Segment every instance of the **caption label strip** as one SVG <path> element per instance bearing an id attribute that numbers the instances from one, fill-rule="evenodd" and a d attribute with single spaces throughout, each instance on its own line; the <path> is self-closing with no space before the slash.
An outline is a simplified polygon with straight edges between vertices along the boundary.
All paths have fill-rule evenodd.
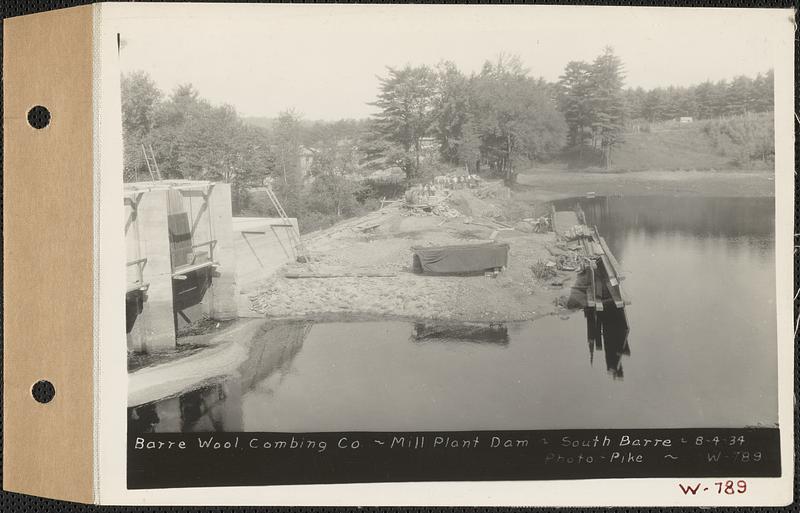
<path id="1" fill-rule="evenodd" d="M 238 433 L 128 434 L 128 489 L 178 487 L 424 481 L 526 480 L 673 477 L 775 477 L 781 476 L 779 433 L 777 428 L 740 429 L 572 430 L 447 432 Z"/>

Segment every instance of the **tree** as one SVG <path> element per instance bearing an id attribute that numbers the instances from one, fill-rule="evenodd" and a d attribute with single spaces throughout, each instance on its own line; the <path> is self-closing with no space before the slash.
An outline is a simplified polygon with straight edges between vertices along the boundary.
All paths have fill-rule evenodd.
<path id="1" fill-rule="evenodd" d="M 645 104 L 647 93 L 643 88 L 639 87 L 635 89 L 626 89 L 623 93 L 625 106 L 626 118 L 633 120 L 641 120 L 646 119 L 645 111 Z"/>
<path id="2" fill-rule="evenodd" d="M 569 142 L 572 146 L 583 145 L 585 129 L 591 126 L 592 116 L 590 99 L 591 95 L 591 77 L 592 67 L 587 63 L 580 61 L 572 61 L 567 64 L 563 75 L 559 77 L 558 88 L 558 99 L 559 107 L 569 128 Z"/>
<path id="3" fill-rule="evenodd" d="M 126 181 L 136 181 L 147 174 L 140 145 L 146 142 L 154 126 L 156 114 L 160 106 L 162 94 L 152 79 L 142 71 L 136 71 L 122 76 L 121 83 L 123 141 L 123 160 L 124 176 Z"/>
<path id="4" fill-rule="evenodd" d="M 198 91 L 188 84 L 178 86 L 166 100 L 161 100 L 162 94 L 145 73 L 137 72 L 123 77 L 122 99 L 123 121 L 123 141 L 126 152 L 125 180 L 151 179 L 142 158 L 141 144 L 151 145 L 163 178 L 179 178 L 225 182 L 231 185 L 234 212 L 238 213 L 247 206 L 247 189 L 263 183 L 265 175 L 273 173 L 274 159 L 269 147 L 267 131 L 262 128 L 246 126 L 233 108 L 227 105 L 215 106 L 200 98 Z"/>
<path id="5" fill-rule="evenodd" d="M 613 147 L 622 140 L 625 110 L 622 96 L 623 76 L 623 68 L 621 60 L 614 53 L 612 48 L 606 47 L 603 53 L 595 59 L 592 65 L 591 74 L 591 91 L 592 128 L 595 135 L 599 138 L 603 155 L 603 167 L 608 168 L 611 163 L 611 155 Z"/>
<path id="6" fill-rule="evenodd" d="M 758 74 L 753 84 L 754 94 L 754 107 L 757 112 L 773 111 L 774 93 L 774 73 L 772 69 L 769 69 L 764 75 Z"/>
<path id="7" fill-rule="evenodd" d="M 462 155 L 469 155 L 473 152 L 460 148 L 465 142 L 464 128 L 466 124 L 471 122 L 470 117 L 470 101 L 471 89 L 469 79 L 460 72 L 453 62 L 442 62 L 437 68 L 436 72 L 437 84 L 434 101 L 434 133 L 439 143 L 441 154 L 445 161 L 456 164 L 469 164 L 474 165 L 474 161 L 462 160 Z M 470 138 L 476 134 L 469 134 Z"/>
<path id="8" fill-rule="evenodd" d="M 462 124 L 459 138 L 453 141 L 455 147 L 457 162 L 466 165 L 471 174 L 480 172 L 481 146 L 481 140 L 476 126 L 470 117 Z"/>
<path id="9" fill-rule="evenodd" d="M 563 116 L 557 111 L 550 87 L 541 79 L 536 80 L 527 76 L 528 71 L 522 67 L 518 59 L 513 57 L 509 58 L 501 55 L 495 63 L 486 62 L 480 75 L 475 77 L 472 103 L 477 132 L 481 140 L 481 155 L 495 172 L 502 175 L 507 182 L 514 182 L 518 168 L 536 160 L 547 158 L 562 148 L 566 137 L 567 127 Z"/>
<path id="10" fill-rule="evenodd" d="M 294 110 L 290 109 L 280 113 L 273 130 L 274 148 L 276 163 L 280 178 L 275 183 L 276 192 L 281 200 L 286 211 L 296 214 L 300 211 L 302 203 L 302 193 L 303 179 L 300 167 L 300 150 L 301 118 Z"/>
<path id="11" fill-rule="evenodd" d="M 436 78 L 434 72 L 427 66 L 411 67 L 407 66 L 401 69 L 388 68 L 388 77 L 380 77 L 380 92 L 377 99 L 372 105 L 379 107 L 382 111 L 375 116 L 376 122 L 375 127 L 380 135 L 394 146 L 388 156 L 402 168 L 410 180 L 415 176 L 420 166 L 420 140 L 429 133 L 434 120 L 434 93 L 436 86 Z"/>

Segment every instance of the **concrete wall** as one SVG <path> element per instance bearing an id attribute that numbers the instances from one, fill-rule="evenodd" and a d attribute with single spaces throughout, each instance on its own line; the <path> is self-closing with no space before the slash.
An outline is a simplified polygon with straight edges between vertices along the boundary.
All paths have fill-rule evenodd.
<path id="1" fill-rule="evenodd" d="M 233 221 L 233 230 L 235 238 L 235 247 L 237 263 L 237 280 L 243 293 L 251 292 L 262 282 L 273 274 L 284 264 L 295 260 L 297 255 L 295 245 L 296 237 L 291 237 L 290 230 L 298 231 L 297 220 L 293 218 L 289 219 L 291 226 L 285 226 L 284 221 L 278 218 L 235 217 Z"/>
<path id="2" fill-rule="evenodd" d="M 147 191 L 136 191 L 133 195 L 133 221 L 127 225 L 126 238 L 128 251 L 127 260 L 132 261 L 141 258 L 147 259 L 142 268 L 142 291 L 126 293 L 126 301 L 132 293 L 138 296 L 139 312 L 128 335 L 128 349 L 139 352 L 151 352 L 165 350 L 175 346 L 175 333 L 172 308 L 173 304 L 169 233 L 166 221 L 167 205 L 167 189 Z"/>
<path id="3" fill-rule="evenodd" d="M 176 346 L 175 329 L 206 316 L 215 320 L 226 320 L 237 317 L 238 287 L 236 265 L 235 237 L 232 230 L 230 185 L 196 181 L 165 180 L 154 183 L 125 184 L 126 225 L 125 230 L 127 257 L 129 262 L 143 258 L 147 259 L 141 274 L 142 290 L 130 291 L 140 278 L 138 268 L 132 265 L 127 267 L 128 286 L 126 305 L 130 319 L 135 319 L 128 333 L 128 349 L 137 352 L 153 352 L 172 349 Z M 179 202 L 188 216 L 193 246 L 211 240 L 216 240 L 212 250 L 206 245 L 193 248 L 196 263 L 208 262 L 213 257 L 214 266 L 183 275 L 187 279 L 179 280 L 172 275 L 177 271 L 172 265 L 168 220 L 170 191 L 180 191 Z M 182 299 L 176 307 L 175 295 L 180 289 Z M 210 286 L 206 281 L 210 272 Z"/>

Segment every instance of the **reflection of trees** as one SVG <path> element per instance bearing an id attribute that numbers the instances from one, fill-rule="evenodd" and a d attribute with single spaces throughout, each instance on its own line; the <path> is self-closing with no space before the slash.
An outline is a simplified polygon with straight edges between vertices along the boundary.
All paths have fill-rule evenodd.
<path id="1" fill-rule="evenodd" d="M 276 376 L 282 380 L 289 370 L 293 360 L 299 352 L 312 325 L 308 322 L 290 322 L 278 324 L 267 324 L 259 330 L 251 342 L 250 356 L 240 368 L 238 375 L 228 377 L 174 397 L 128 409 L 128 431 L 134 433 L 161 432 L 230 432 L 243 430 L 242 395 L 261 382 Z"/>
<path id="2" fill-rule="evenodd" d="M 620 309 L 612 307 L 606 307 L 604 311 L 599 312 L 589 308 L 583 309 L 587 322 L 587 336 L 590 353 L 590 362 L 593 363 L 595 350 L 604 351 L 607 371 L 615 379 L 623 379 L 622 355 L 631 355 L 628 340 L 629 327 L 624 309 Z"/>
<path id="3" fill-rule="evenodd" d="M 684 233 L 699 238 L 710 237 L 763 239 L 774 235 L 774 200 L 770 198 L 715 198 L 691 196 L 685 197 L 648 196 L 641 197 L 626 196 L 622 197 L 602 197 L 577 201 L 585 212 L 588 224 L 598 226 L 619 260 L 623 258 L 622 238 L 626 232 L 638 231 L 650 236 L 665 233 Z M 557 209 L 571 209 L 576 205 L 575 199 L 556 202 Z"/>
<path id="4" fill-rule="evenodd" d="M 278 378 L 280 382 L 289 371 L 292 362 L 302 348 L 305 340 L 313 324 L 307 321 L 292 321 L 283 323 L 267 324 L 256 334 L 251 343 L 250 357 L 240 368 L 241 382 L 244 389 L 249 391 L 259 383 L 271 378 Z"/>
<path id="5" fill-rule="evenodd" d="M 509 338 L 506 324 L 495 323 L 489 324 L 467 323 L 446 323 L 416 322 L 414 326 L 412 341 L 417 342 L 433 341 L 438 342 L 469 342 L 485 344 L 509 345 Z"/>

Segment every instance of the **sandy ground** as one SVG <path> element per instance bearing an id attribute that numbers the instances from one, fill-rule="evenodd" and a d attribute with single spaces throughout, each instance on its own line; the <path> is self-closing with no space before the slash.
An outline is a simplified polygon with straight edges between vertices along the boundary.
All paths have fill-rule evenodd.
<path id="1" fill-rule="evenodd" d="M 466 190 L 456 192 L 451 203 L 472 214 L 452 218 L 433 215 L 409 215 L 405 209 L 393 205 L 354 222 L 346 223 L 316 234 L 307 244 L 313 261 L 308 264 L 289 264 L 261 286 L 257 293 L 250 296 L 252 309 L 269 317 L 299 317 L 316 319 L 350 317 L 411 318 L 494 322 L 532 319 L 556 312 L 555 299 L 567 292 L 572 274 L 564 272 L 556 278 L 543 282 L 534 277 L 531 267 L 535 262 L 553 259 L 545 246 L 555 241 L 553 233 L 538 234 L 512 230 L 497 230 L 489 218 L 479 215 L 499 211 L 492 199 L 482 200 Z M 492 238 L 510 244 L 509 266 L 496 276 L 431 276 L 412 273 L 412 246 L 460 244 L 488 241 Z M 322 274 L 382 274 L 391 276 L 356 276 L 325 278 L 286 278 L 291 273 Z"/>

